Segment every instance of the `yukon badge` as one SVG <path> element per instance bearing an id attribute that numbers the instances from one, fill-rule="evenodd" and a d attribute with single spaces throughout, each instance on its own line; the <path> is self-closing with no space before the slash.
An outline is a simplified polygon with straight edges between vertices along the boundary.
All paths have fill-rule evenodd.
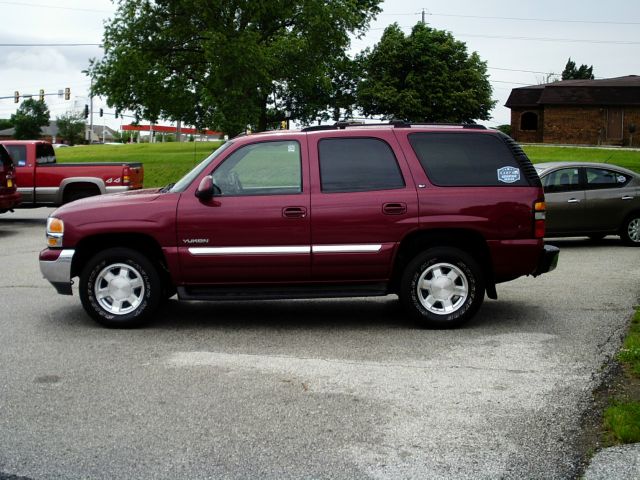
<path id="1" fill-rule="evenodd" d="M 183 239 L 183 243 L 186 244 L 192 245 L 195 244 L 207 244 L 209 243 L 209 239 L 201 238 L 195 238 L 191 239 Z"/>

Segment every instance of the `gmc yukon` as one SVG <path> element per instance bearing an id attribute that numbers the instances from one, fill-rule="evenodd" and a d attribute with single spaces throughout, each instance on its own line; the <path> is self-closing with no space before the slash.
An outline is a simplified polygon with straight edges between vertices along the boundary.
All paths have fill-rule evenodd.
<path id="1" fill-rule="evenodd" d="M 181 300 L 224 300 L 377 296 L 397 294 L 409 314 L 428 327 L 455 327 L 472 318 L 486 296 L 497 299 L 496 284 L 527 275 L 536 276 L 556 268 L 559 249 L 544 244 L 545 208 L 543 191 L 537 173 L 520 147 L 504 134 L 475 125 L 420 125 L 397 122 L 388 125 L 311 127 L 300 131 L 277 131 L 238 137 L 224 144 L 177 183 L 169 187 L 90 198 L 61 207 L 52 213 L 47 222 L 48 247 L 40 253 L 40 268 L 60 294 L 72 294 L 72 278 L 79 277 L 79 294 L 84 308 L 95 320 L 108 327 L 133 327 L 150 319 L 164 300 L 176 293 Z"/>

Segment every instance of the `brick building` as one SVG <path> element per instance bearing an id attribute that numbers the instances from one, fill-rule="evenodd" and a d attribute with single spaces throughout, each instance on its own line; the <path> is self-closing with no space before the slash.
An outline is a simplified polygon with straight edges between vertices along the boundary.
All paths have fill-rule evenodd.
<path id="1" fill-rule="evenodd" d="M 618 78 L 592 80 L 568 80 L 513 89 L 505 105 L 511 109 L 511 119 L 512 137 L 519 142 L 563 144 L 610 145 L 620 145 L 629 146 L 632 138 L 633 146 L 640 146 L 640 132 L 630 133 L 630 127 L 636 126 L 640 128 L 640 76 L 632 75 Z"/>

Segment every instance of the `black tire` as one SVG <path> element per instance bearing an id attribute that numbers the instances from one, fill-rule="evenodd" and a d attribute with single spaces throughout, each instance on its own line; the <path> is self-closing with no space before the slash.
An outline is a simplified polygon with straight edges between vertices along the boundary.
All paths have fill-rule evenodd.
<path id="1" fill-rule="evenodd" d="M 621 227 L 620 231 L 620 235 L 622 240 L 626 245 L 638 247 L 640 246 L 640 212 L 634 212 L 626 218 Z"/>
<path id="2" fill-rule="evenodd" d="M 133 328 L 144 324 L 157 309 L 162 298 L 163 291 L 162 284 L 157 268 L 147 257 L 132 249 L 118 247 L 105 250 L 97 254 L 88 261 L 80 276 L 79 292 L 83 307 L 91 317 L 104 326 L 111 328 Z"/>
<path id="3" fill-rule="evenodd" d="M 64 196 L 63 201 L 64 204 L 72 202 L 77 200 L 94 196 L 99 195 L 100 191 L 96 188 L 74 188 L 64 192 Z"/>
<path id="4" fill-rule="evenodd" d="M 434 328 L 454 328 L 463 324 L 473 317 L 483 302 L 485 289 L 483 272 L 478 263 L 470 254 L 456 248 L 446 247 L 435 247 L 427 250 L 416 256 L 405 268 L 401 282 L 400 298 L 405 309 L 424 326 Z M 428 282 L 430 288 L 418 288 L 419 283 L 426 287 Z M 432 283 L 439 278 L 437 286 Z"/>

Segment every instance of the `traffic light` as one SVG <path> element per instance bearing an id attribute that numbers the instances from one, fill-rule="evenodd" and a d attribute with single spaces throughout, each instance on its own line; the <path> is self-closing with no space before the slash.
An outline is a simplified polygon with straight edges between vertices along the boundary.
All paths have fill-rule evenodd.
<path id="1" fill-rule="evenodd" d="M 103 117 L 103 108 L 100 108 L 99 113 L 99 117 Z"/>
<path id="2" fill-rule="evenodd" d="M 86 104 L 85 103 L 84 110 L 84 117 L 86 120 L 89 116 L 89 106 Z"/>
<path id="3" fill-rule="evenodd" d="M 70 100 L 70 89 L 68 86 L 64 91 L 64 99 L 66 100 Z"/>
<path id="4" fill-rule="evenodd" d="M 117 108 L 115 111 L 115 118 L 117 119 L 119 115 Z"/>
<path id="5" fill-rule="evenodd" d="M 40 89 L 39 92 L 39 100 L 42 102 L 44 102 L 45 93 L 44 89 Z"/>
<path id="6" fill-rule="evenodd" d="M 20 97 L 19 91 L 15 91 L 14 94 L 14 103 L 19 103 Z"/>

